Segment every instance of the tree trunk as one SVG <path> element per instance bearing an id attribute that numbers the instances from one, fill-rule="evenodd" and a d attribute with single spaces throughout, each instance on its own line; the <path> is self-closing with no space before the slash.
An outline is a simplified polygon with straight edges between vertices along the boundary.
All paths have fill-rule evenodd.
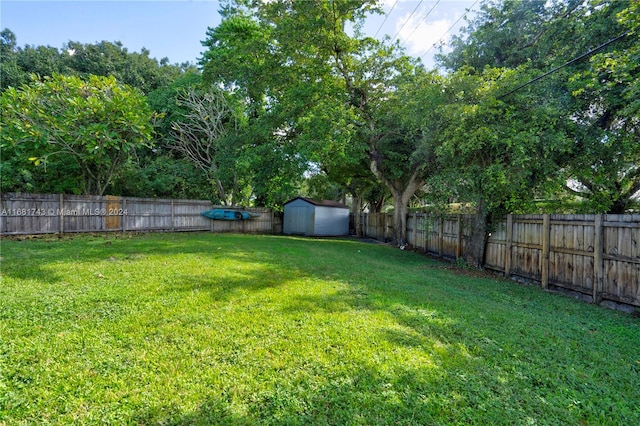
<path id="1" fill-rule="evenodd" d="M 472 221 L 472 226 L 470 236 L 463 255 L 467 265 L 478 268 L 483 267 L 485 250 L 488 234 L 488 224 L 489 214 L 484 199 L 479 199 L 475 216 Z"/>
<path id="2" fill-rule="evenodd" d="M 630 199 L 622 195 L 615 199 L 614 201 L 606 213 L 609 214 L 625 214 L 630 204 Z"/>
<path id="3" fill-rule="evenodd" d="M 420 165 L 416 165 L 410 177 L 406 180 L 390 180 L 380 169 L 378 163 L 380 157 L 374 150 L 370 154 L 371 157 L 370 168 L 374 175 L 388 188 L 392 195 L 394 203 L 394 230 L 393 243 L 399 246 L 405 245 L 407 241 L 406 238 L 406 228 L 408 205 L 411 198 L 415 193 L 425 182 L 419 176 L 422 170 Z"/>
<path id="4" fill-rule="evenodd" d="M 381 212 L 385 202 L 385 197 L 381 197 L 380 199 L 376 200 L 371 200 L 369 203 L 369 212 L 372 213 L 379 213 Z"/>
<path id="5" fill-rule="evenodd" d="M 407 243 L 406 234 L 406 229 L 408 209 L 408 199 L 405 202 L 404 194 L 398 194 L 397 197 L 394 193 L 394 232 L 393 243 L 399 246 L 403 246 Z M 408 198 L 414 194 L 412 193 Z"/>
<path id="6" fill-rule="evenodd" d="M 363 236 L 362 227 L 362 215 L 361 217 L 363 201 L 361 197 L 357 195 L 353 194 L 353 206 L 352 208 L 354 216 L 354 220 L 355 236 Z"/>

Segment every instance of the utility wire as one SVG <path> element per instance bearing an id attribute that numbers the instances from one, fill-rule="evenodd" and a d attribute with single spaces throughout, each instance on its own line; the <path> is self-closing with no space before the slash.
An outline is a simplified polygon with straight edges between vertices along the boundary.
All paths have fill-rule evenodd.
<path id="1" fill-rule="evenodd" d="M 579 61 L 587 57 L 592 55 L 600 50 L 621 39 L 627 36 L 630 33 L 626 32 L 618 36 L 587 52 L 561 65 L 556 67 L 549 71 L 539 76 L 532 79 L 525 83 L 520 85 L 506 93 L 496 98 L 497 99 L 502 99 L 527 86 L 549 75 L 554 73 L 563 68 L 569 65 Z"/>
<path id="2" fill-rule="evenodd" d="M 479 0 L 476 0 L 471 6 L 470 8 L 466 10 L 465 14 L 464 14 L 442 35 L 439 40 L 443 40 L 446 35 L 457 25 L 460 20 L 467 16 L 467 15 L 473 8 L 477 4 Z M 422 55 L 422 59 L 423 58 L 435 47 L 437 43 L 435 43 Z"/>
<path id="3" fill-rule="evenodd" d="M 420 0 L 420 1 L 416 7 L 404 23 L 400 29 L 396 34 L 391 40 L 392 44 L 394 39 L 395 40 L 403 29 L 420 6 L 423 2 L 425 0 Z"/>
<path id="4" fill-rule="evenodd" d="M 392 12 L 397 4 L 399 0 L 396 0 L 392 6 L 388 13 L 385 14 L 385 16 L 384 20 L 376 32 L 374 36 L 374 40 L 386 22 L 389 16 Z"/>
<path id="5" fill-rule="evenodd" d="M 431 13 L 440 2 L 442 0 L 438 0 L 427 13 L 418 23 L 412 32 L 405 39 L 401 46 L 402 48 L 406 42 L 415 32 L 421 24 L 421 23 L 425 21 Z"/>

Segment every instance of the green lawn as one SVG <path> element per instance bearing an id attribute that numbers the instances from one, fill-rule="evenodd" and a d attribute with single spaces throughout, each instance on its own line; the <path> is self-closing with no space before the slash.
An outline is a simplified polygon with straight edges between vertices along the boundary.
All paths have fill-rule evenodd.
<path id="1" fill-rule="evenodd" d="M 0 286 L 0 425 L 29 424 L 227 424 L 362 424 L 475 424 L 640 425 L 640 322 L 630 316 L 499 279 L 458 274 L 425 257 L 385 246 L 346 241 L 278 237 L 183 233 L 133 236 L 80 236 L 70 239 L 1 240 L 2 280 Z"/>

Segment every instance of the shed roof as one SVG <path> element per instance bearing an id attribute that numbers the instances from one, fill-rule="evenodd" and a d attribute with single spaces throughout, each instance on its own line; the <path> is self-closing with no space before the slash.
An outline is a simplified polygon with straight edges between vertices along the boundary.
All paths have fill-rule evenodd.
<path id="1" fill-rule="evenodd" d="M 299 199 L 303 200 L 313 205 L 318 206 L 338 208 L 349 209 L 349 207 L 343 204 L 336 201 L 330 200 L 317 200 L 305 197 L 300 196 L 290 200 L 285 203 L 285 205 Z"/>

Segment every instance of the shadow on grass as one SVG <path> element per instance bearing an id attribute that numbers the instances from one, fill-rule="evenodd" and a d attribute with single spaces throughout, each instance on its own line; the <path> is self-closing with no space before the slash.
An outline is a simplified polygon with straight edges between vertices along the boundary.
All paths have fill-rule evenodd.
<path id="1" fill-rule="evenodd" d="M 423 380 L 421 371 L 410 370 L 392 374 L 385 374 L 370 368 L 357 368 L 346 374 L 326 377 L 322 382 L 302 380 L 294 384 L 275 383 L 267 389 L 256 392 L 247 405 L 239 406 L 231 397 L 205 398 L 204 402 L 192 412 L 180 413 L 177 406 L 157 406 L 140 411 L 135 417 L 135 422 L 143 424 L 194 425 L 345 425 L 361 424 L 372 425 L 400 424 L 427 425 L 443 419 L 440 410 L 444 410 L 441 400 L 448 400 L 452 395 L 435 396 L 444 379 L 434 381 Z M 457 422 L 465 421 L 464 417 L 456 417 Z M 469 406 L 470 415 L 473 407 Z"/>
<path id="2" fill-rule="evenodd" d="M 391 324 L 374 331 L 377 338 L 429 360 L 419 367 L 403 364 L 381 366 L 368 358 L 360 365 L 335 357 L 336 371 L 324 371 L 325 364 L 315 361 L 311 352 L 298 375 L 277 374 L 244 400 L 227 394 L 225 389 L 212 389 L 191 412 L 172 404 L 141 408 L 133 420 L 140 424 L 424 424 L 493 424 L 542 423 L 597 424 L 598 413 L 618 413 L 617 423 L 635 424 L 640 419 L 638 394 L 623 394 L 640 383 L 632 367 L 620 369 L 616 378 L 601 377 L 607 368 L 600 365 L 640 362 L 625 341 L 638 337 L 638 327 L 610 313 L 545 294 L 536 289 L 482 279 L 456 276 L 446 271 L 430 271 L 416 267 L 426 261 L 415 255 L 381 247 L 367 248 L 367 257 L 360 258 L 358 243 L 291 239 L 280 237 L 218 237 L 207 233 L 182 236 L 154 238 L 152 244 L 145 238 L 122 241 L 87 240 L 80 245 L 85 249 L 77 256 L 69 247 L 39 248 L 33 261 L 15 255 L 16 250 L 2 256 L 24 261 L 32 270 L 10 268 L 8 275 L 58 280 L 56 275 L 49 277 L 48 264 L 66 261 L 95 262 L 111 258 L 135 262 L 149 256 L 195 254 L 207 259 L 228 259 L 243 267 L 237 270 L 201 273 L 195 270 L 166 274 L 162 288 L 164 293 L 207 292 L 213 301 L 237 300 L 244 294 L 254 294 L 287 286 L 294 279 L 316 279 L 339 283 L 341 288 L 323 295 L 295 294 L 279 305 L 283 313 L 331 315 L 351 312 L 391 317 Z M 349 261 L 336 273 L 331 261 Z M 386 259 L 389 263 L 365 263 L 375 256 Z M 401 281 L 397 277 L 404 269 L 410 270 Z M 607 325 L 606 317 L 616 317 Z"/>
<path id="3" fill-rule="evenodd" d="M 132 419 L 135 424 L 145 425 L 150 424 L 158 424 L 175 426 L 202 425 L 228 425 L 232 426 L 239 425 L 247 425 L 252 423 L 246 416 L 233 413 L 228 402 L 220 399 L 208 399 L 200 405 L 196 411 L 189 413 L 183 413 L 177 405 L 157 406 L 147 408 L 136 413 Z"/>
<path id="4" fill-rule="evenodd" d="M 519 287 L 514 284 L 463 278 L 456 282 L 429 288 L 430 298 L 418 297 L 420 283 L 386 287 L 375 282 L 328 296 L 304 296 L 290 302 L 284 310 L 332 314 L 355 309 L 382 313 L 392 317 L 397 326 L 379 330 L 379 336 L 394 346 L 407 348 L 429 356 L 434 363 L 405 372 L 396 372 L 388 393 L 402 394 L 394 404 L 382 398 L 377 404 L 395 415 L 401 424 L 461 423 L 480 424 L 514 424 L 542 422 L 595 424 L 615 418 L 624 422 L 640 420 L 640 394 L 628 399 L 640 383 L 639 369 L 640 359 L 622 364 L 618 361 L 635 357 L 628 340 L 640 336 L 640 326 L 620 314 L 545 293 L 531 287 Z M 364 423 L 380 423 L 380 418 L 356 411 L 357 416 L 364 416 Z M 436 368 L 437 374 L 425 375 L 423 371 Z M 356 399 L 349 404 L 361 404 Z M 593 367 L 599 364 L 598 373 Z"/>
<path id="5" fill-rule="evenodd" d="M 205 233 L 194 233 L 190 234 L 149 234 L 135 235 L 127 234 L 75 235 L 58 238 L 49 236 L 29 239 L 19 238 L 0 238 L 0 271 L 4 276 L 22 280 L 37 280 L 50 285 L 61 281 L 62 277 L 54 271 L 56 264 L 72 263 L 83 264 L 93 264 L 104 261 L 113 262 L 132 262 L 144 260 L 145 256 L 199 254 L 210 256 L 227 256 L 231 252 L 242 250 L 242 247 L 235 246 L 223 236 Z"/>
<path id="6" fill-rule="evenodd" d="M 227 301 L 232 300 L 243 294 L 261 291 L 286 285 L 286 281 L 280 280 L 271 280 L 257 279 L 263 276 L 264 271 L 257 267 L 252 274 L 245 272 L 241 274 L 227 275 L 217 275 L 181 274 L 167 278 L 164 293 L 169 294 L 176 293 L 205 292 L 210 295 L 212 301 Z"/>

